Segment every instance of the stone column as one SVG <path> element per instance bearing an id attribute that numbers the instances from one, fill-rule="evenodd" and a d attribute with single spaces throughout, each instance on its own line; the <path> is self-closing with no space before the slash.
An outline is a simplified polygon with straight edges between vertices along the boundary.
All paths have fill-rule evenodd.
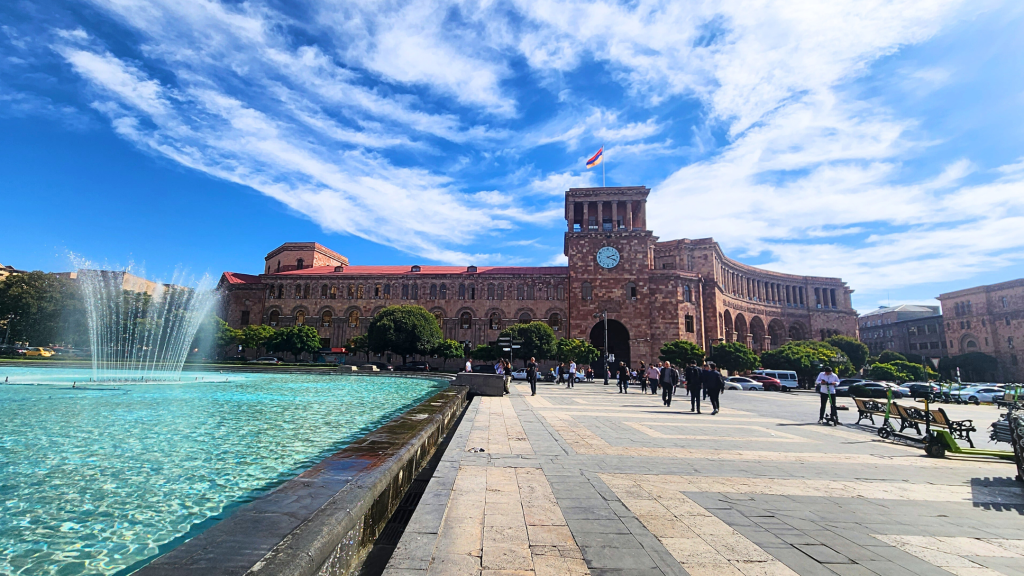
<path id="1" fill-rule="evenodd" d="M 573 232 L 575 220 L 575 202 L 572 201 L 567 203 L 567 207 L 568 215 L 567 213 L 568 231 Z"/>
<path id="2" fill-rule="evenodd" d="M 597 223 L 598 231 L 603 231 L 603 208 L 604 201 L 597 201 Z"/>
<path id="3" fill-rule="evenodd" d="M 771 336 L 767 333 L 763 338 L 763 347 L 764 345 L 763 351 L 767 351 L 772 349 L 771 346 Z"/>
<path id="4" fill-rule="evenodd" d="M 581 227 L 581 231 L 589 231 L 589 201 L 583 203 L 583 223 Z"/>
<path id="5" fill-rule="evenodd" d="M 612 220 L 612 230 L 617 232 L 618 228 L 618 220 L 617 216 L 618 212 L 618 206 L 619 202 L 614 200 L 611 204 Z"/>
<path id="6" fill-rule="evenodd" d="M 746 335 L 746 346 L 752 350 L 753 350 L 753 334 L 748 332 Z"/>
<path id="7" fill-rule="evenodd" d="M 640 228 L 646 231 L 646 201 L 641 201 L 640 212 Z"/>
<path id="8" fill-rule="evenodd" d="M 632 201 L 627 202 L 626 225 L 628 231 L 633 231 L 633 222 L 634 202 Z"/>

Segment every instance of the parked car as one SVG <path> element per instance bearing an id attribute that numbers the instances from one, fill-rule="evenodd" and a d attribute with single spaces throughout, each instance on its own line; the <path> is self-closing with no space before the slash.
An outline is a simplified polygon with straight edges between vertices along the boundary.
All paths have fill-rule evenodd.
<path id="1" fill-rule="evenodd" d="M 766 376 L 773 378 L 779 381 L 783 391 L 790 391 L 799 388 L 798 377 L 795 371 L 773 370 L 767 369 L 769 370 L 757 370 L 753 372 L 756 374 Z"/>
<path id="2" fill-rule="evenodd" d="M 849 396 L 872 398 L 887 398 L 887 390 L 892 390 L 892 399 L 902 399 L 904 395 L 895 384 L 889 383 L 869 381 L 864 381 L 853 384 L 850 388 Z"/>
<path id="3" fill-rule="evenodd" d="M 235 355 L 237 356 L 233 356 L 225 358 L 225 361 L 239 362 L 243 362 L 247 361 L 247 357 L 240 355 Z"/>
<path id="4" fill-rule="evenodd" d="M 424 372 L 437 370 L 428 365 L 430 364 L 425 361 L 412 361 L 405 364 L 394 367 L 395 371 Z"/>
<path id="5" fill-rule="evenodd" d="M 525 368 L 521 368 L 519 369 L 515 369 L 511 374 L 513 380 L 527 380 L 527 372 Z"/>
<path id="6" fill-rule="evenodd" d="M 264 364 L 279 364 L 283 362 L 280 359 L 275 357 L 260 357 L 249 361 L 249 363 Z"/>
<path id="7" fill-rule="evenodd" d="M 488 363 L 474 365 L 472 368 L 472 373 L 492 374 L 496 374 L 495 365 Z"/>
<path id="8" fill-rule="evenodd" d="M 963 388 L 958 391 L 954 391 L 953 395 L 965 400 L 976 405 L 982 402 L 993 403 L 996 396 L 1002 397 L 1004 393 L 1002 389 L 987 385 L 985 386 L 980 386 Z"/>
<path id="9" fill-rule="evenodd" d="M 386 362 L 381 362 L 378 361 L 374 362 L 368 363 L 375 366 L 381 371 L 393 371 L 394 367 L 390 364 Z"/>
<path id="10" fill-rule="evenodd" d="M 855 384 L 868 381 L 867 379 L 857 378 L 849 378 L 840 380 L 836 387 L 836 396 L 849 396 L 849 387 Z"/>
<path id="11" fill-rule="evenodd" d="M 760 383 L 765 391 L 782 391 L 782 386 L 780 381 L 774 378 L 760 374 L 750 374 L 745 376 L 745 377 Z"/>
<path id="12" fill-rule="evenodd" d="M 907 389 L 906 395 L 916 399 L 917 398 L 924 398 L 926 395 L 939 393 L 941 389 L 938 385 L 929 383 L 917 382 L 913 382 L 909 383 L 905 383 L 902 387 Z"/>
<path id="13" fill-rule="evenodd" d="M 27 357 L 50 357 L 55 354 L 53 350 L 49 348 L 31 347 L 23 354 Z"/>
<path id="14" fill-rule="evenodd" d="M 725 390 L 732 390 L 763 391 L 764 389 L 761 383 L 746 377 L 738 376 L 727 377 L 725 381 Z"/>

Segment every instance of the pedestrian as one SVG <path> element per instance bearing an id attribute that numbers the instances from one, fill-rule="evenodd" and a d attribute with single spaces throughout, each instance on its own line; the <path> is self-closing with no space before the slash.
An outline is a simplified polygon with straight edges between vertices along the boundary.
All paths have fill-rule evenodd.
<path id="1" fill-rule="evenodd" d="M 575 361 L 570 361 L 569 369 L 568 382 L 568 388 L 574 388 L 575 379 L 576 379 L 577 366 Z"/>
<path id="2" fill-rule="evenodd" d="M 658 387 L 658 381 L 660 374 L 660 370 L 656 363 L 652 363 L 646 370 L 645 377 L 651 390 L 651 394 L 656 394 Z"/>
<path id="3" fill-rule="evenodd" d="M 646 365 L 644 361 L 641 361 L 637 374 L 642 393 L 646 393 L 648 387 L 648 383 L 646 373 Z"/>
<path id="4" fill-rule="evenodd" d="M 825 366 L 823 370 L 816 378 L 816 384 L 820 397 L 819 424 L 824 423 L 824 418 L 826 406 L 831 400 L 831 415 L 834 421 L 838 422 L 837 411 L 835 397 L 836 392 L 835 388 L 839 381 L 838 377 L 834 374 L 830 366 Z"/>
<path id="5" fill-rule="evenodd" d="M 526 364 L 527 378 L 530 384 L 531 392 L 531 396 L 535 396 L 537 388 L 537 365 L 534 357 L 531 357 L 528 363 Z"/>
<path id="6" fill-rule="evenodd" d="M 467 359 L 465 366 L 465 372 L 471 373 L 472 371 L 472 363 L 471 359 Z"/>
<path id="7" fill-rule="evenodd" d="M 716 369 L 716 365 L 712 362 L 708 362 L 705 369 L 702 373 L 702 386 L 704 391 L 711 402 L 713 410 L 712 415 L 716 415 L 720 411 L 719 396 L 724 390 L 725 386 L 724 380 L 720 372 Z"/>
<path id="8" fill-rule="evenodd" d="M 700 406 L 702 386 L 702 372 L 694 360 L 689 360 L 683 374 L 685 382 L 685 386 L 690 397 L 691 411 L 700 414 Z"/>
<path id="9" fill-rule="evenodd" d="M 662 390 L 662 396 L 663 404 L 668 407 L 671 405 L 672 396 L 679 381 L 679 374 L 671 365 L 670 361 L 664 361 L 659 374 L 658 383 Z"/>
<path id="10" fill-rule="evenodd" d="M 629 380 L 628 369 L 625 365 L 623 361 L 620 361 L 618 368 L 618 385 L 620 393 L 628 393 L 628 386 Z"/>
<path id="11" fill-rule="evenodd" d="M 556 381 L 559 384 L 563 383 L 565 379 L 565 370 L 564 363 L 560 362 L 555 369 Z"/>
<path id="12" fill-rule="evenodd" d="M 589 382 L 594 382 L 594 371 L 592 367 L 588 365 L 587 370 L 587 377 Z"/>

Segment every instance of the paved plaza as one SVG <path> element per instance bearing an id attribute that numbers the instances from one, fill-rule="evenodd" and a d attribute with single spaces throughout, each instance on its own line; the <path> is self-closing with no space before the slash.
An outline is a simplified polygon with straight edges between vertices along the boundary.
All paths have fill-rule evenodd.
<path id="1" fill-rule="evenodd" d="M 386 576 L 458 575 L 561 575 L 608 574 L 722 576 L 913 575 L 1024 576 L 1024 489 L 1015 480 L 1013 463 L 981 458 L 930 459 L 920 449 L 881 441 L 866 430 L 817 426 L 817 395 L 730 391 L 724 394 L 721 414 L 692 414 L 685 394 L 666 409 L 659 396 L 643 395 L 633 387 L 627 396 L 599 383 L 580 383 L 573 389 L 543 383 L 534 397 L 524 383 L 515 383 L 510 397 L 474 399 L 434 474 L 385 572 Z M 974 417 L 982 440 L 999 411 L 991 407 L 958 407 L 954 418 Z M 840 413 L 845 424 L 856 420 L 856 410 Z"/>

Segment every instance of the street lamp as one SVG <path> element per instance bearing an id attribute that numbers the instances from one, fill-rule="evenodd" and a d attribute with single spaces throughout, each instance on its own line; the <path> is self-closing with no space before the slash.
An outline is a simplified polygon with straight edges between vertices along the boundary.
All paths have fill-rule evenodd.
<path id="1" fill-rule="evenodd" d="M 608 350 L 608 327 L 607 310 L 598 313 L 594 313 L 593 318 L 603 318 L 604 334 L 604 350 L 603 348 L 604 357 L 603 361 L 605 370 L 604 371 L 604 385 L 609 385 L 609 373 Z"/>
<path id="2" fill-rule="evenodd" d="M 721 343 L 725 341 L 725 338 L 714 338 L 710 340 L 711 344 L 709 348 L 709 360 L 713 360 L 713 348 L 716 343 Z"/>

